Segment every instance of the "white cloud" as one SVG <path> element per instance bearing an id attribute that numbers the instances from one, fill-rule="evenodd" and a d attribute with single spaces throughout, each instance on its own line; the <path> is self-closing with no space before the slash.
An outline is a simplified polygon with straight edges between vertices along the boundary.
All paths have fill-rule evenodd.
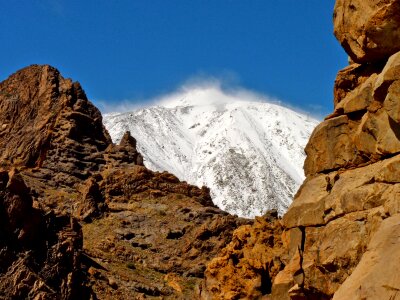
<path id="1" fill-rule="evenodd" d="M 302 113 L 315 116 L 313 112 L 307 111 L 312 107 L 299 108 L 284 102 L 274 97 L 261 93 L 247 89 L 237 85 L 238 80 L 234 77 L 228 78 L 225 77 L 221 78 L 200 76 L 196 76 L 189 79 L 173 92 L 164 94 L 148 99 L 128 99 L 119 101 L 116 103 L 112 103 L 102 100 L 95 101 L 103 113 L 120 112 L 132 111 L 143 108 L 157 105 L 161 106 L 172 107 L 182 104 L 186 105 L 191 104 L 195 105 L 208 104 L 224 105 L 233 101 L 258 102 L 266 102 L 280 105 Z"/>

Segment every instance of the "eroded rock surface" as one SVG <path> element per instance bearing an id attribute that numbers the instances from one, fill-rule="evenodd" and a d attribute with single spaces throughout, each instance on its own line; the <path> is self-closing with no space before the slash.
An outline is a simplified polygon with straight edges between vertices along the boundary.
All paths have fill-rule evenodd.
<path id="1" fill-rule="evenodd" d="M 266 249 L 268 243 L 262 240 L 258 243 L 252 242 L 259 229 L 257 224 L 240 228 L 234 232 L 234 241 L 216 258 L 207 267 L 202 294 L 204 299 L 332 299 L 400 299 L 400 286 L 398 250 L 400 246 L 399 232 L 400 200 L 400 99 L 399 94 L 400 82 L 399 5 L 400 1 L 367 1 L 337 0 L 335 10 L 335 34 L 353 60 L 357 61 L 339 72 L 335 83 L 334 98 L 335 110 L 314 131 L 306 148 L 307 157 L 304 167 L 307 176 L 288 211 L 281 220 L 269 224 L 263 232 L 265 240 L 278 241 L 270 248 Z M 260 275 L 248 271 L 248 253 L 253 257 L 272 257 L 281 263 L 280 270 L 263 268 L 271 284 L 270 290 L 263 290 L 253 283 L 260 279 Z M 235 256 L 229 253 L 242 253 Z M 218 282 L 224 283 L 222 288 Z"/>
<path id="2" fill-rule="evenodd" d="M 230 242 L 233 230 L 239 226 L 248 222 L 229 215 L 213 206 L 207 189 L 200 189 L 181 182 L 173 175 L 166 173 L 154 173 L 141 166 L 103 171 L 101 188 L 105 193 L 106 202 L 109 208 L 107 215 L 83 226 L 85 252 L 109 271 L 98 268 L 92 278 L 94 292 L 102 298 L 111 297 L 115 299 L 128 299 L 137 293 L 149 296 L 194 299 L 196 288 L 202 280 L 206 263 Z M 107 281 L 111 276 L 118 288 L 109 287 Z"/>
<path id="3" fill-rule="evenodd" d="M 398 0 L 336 0 L 334 15 L 335 35 L 351 58 L 356 62 L 363 63 L 375 62 L 381 60 L 387 59 L 390 55 L 400 51 L 400 4 Z"/>
<path id="4" fill-rule="evenodd" d="M 315 129 L 305 150 L 307 155 L 304 168 L 307 175 L 335 170 L 342 168 L 356 167 L 371 163 L 395 155 L 400 152 L 400 143 L 399 136 L 400 132 L 399 115 L 398 87 L 400 83 L 400 52 L 391 56 L 381 72 L 372 73 L 369 78 L 349 92 L 336 105 L 334 113 Z M 346 72 L 351 72 L 355 70 L 347 68 Z"/>
<path id="5" fill-rule="evenodd" d="M 173 174 L 152 172 L 143 166 L 143 159 L 136 149 L 136 140 L 127 131 L 119 145 L 114 145 L 103 126 L 100 112 L 88 100 L 79 83 L 63 78 L 54 67 L 34 65 L 18 71 L 0 84 L 0 156 L 2 171 L 0 169 L 0 194 L 1 234 L 0 299 L 137 299 L 156 297 L 193 299 L 202 280 L 206 263 L 230 242 L 233 229 L 252 222 L 224 213 L 213 205 L 207 188 L 198 188 L 179 181 Z"/>
<path id="6" fill-rule="evenodd" d="M 0 150 L 1 166 L 5 168 L 16 167 L 24 170 L 22 174 L 28 186 L 32 187 L 34 193 L 41 197 L 43 205 L 58 212 L 76 214 L 77 210 L 81 213 L 80 192 L 74 193 L 79 185 L 86 185 L 85 181 L 91 178 L 98 182 L 97 174 L 108 165 L 119 164 L 137 164 L 142 165 L 142 157 L 130 143 L 127 135 L 122 145 L 113 145 L 108 133 L 103 126 L 101 113 L 87 98 L 79 83 L 63 78 L 55 68 L 47 65 L 42 66 L 34 65 L 23 69 L 12 75 L 6 80 L 0 83 Z"/>
<path id="7" fill-rule="evenodd" d="M 39 209 L 33 207 L 33 202 L 28 189 L 19 173 L 14 170 L 9 172 L 0 171 L 0 213 L 1 217 L 0 242 L 0 298 L 5 299 L 75 299 L 80 296 L 88 298 L 90 294 L 86 284 L 86 279 L 81 269 L 82 233 L 80 225 L 72 218 L 68 216 L 57 216 L 51 213 L 45 214 Z"/>
<path id="8" fill-rule="evenodd" d="M 206 299 L 259 299 L 262 295 L 271 293 L 272 280 L 282 270 L 285 264 L 282 260 L 284 257 L 283 249 L 282 228 L 277 218 L 277 211 L 267 213 L 262 217 L 256 217 L 254 224 L 242 226 L 234 232 L 232 240 L 226 248 L 220 253 L 220 257 L 213 260 L 208 264 L 205 276 L 205 280 L 201 292 L 201 298 Z"/>

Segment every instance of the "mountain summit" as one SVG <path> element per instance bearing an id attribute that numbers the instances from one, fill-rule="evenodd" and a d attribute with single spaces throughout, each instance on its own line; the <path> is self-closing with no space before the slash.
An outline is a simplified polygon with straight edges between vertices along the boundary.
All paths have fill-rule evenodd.
<path id="1" fill-rule="evenodd" d="M 125 131 L 130 131 L 138 142 L 138 148 L 144 157 L 146 166 L 151 169 L 161 171 L 167 170 L 192 184 L 209 187 L 215 204 L 230 213 L 252 218 L 257 215 L 261 215 L 270 209 L 277 209 L 281 215 L 286 211 L 304 177 L 302 168 L 305 157 L 304 148 L 313 129 L 318 124 L 315 119 L 277 104 L 266 102 L 252 94 L 244 92 L 229 93 L 216 86 L 188 88 L 180 93 L 162 99 L 158 105 L 129 112 L 108 114 L 104 116 L 104 123 L 114 141 L 118 143 Z"/>

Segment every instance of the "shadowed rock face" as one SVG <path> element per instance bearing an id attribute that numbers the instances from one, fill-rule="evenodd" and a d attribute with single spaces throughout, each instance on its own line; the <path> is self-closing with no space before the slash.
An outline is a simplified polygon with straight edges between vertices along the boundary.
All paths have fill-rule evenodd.
<path id="1" fill-rule="evenodd" d="M 206 263 L 228 244 L 234 229 L 250 222 L 224 213 L 213 205 L 207 188 L 198 188 L 179 181 L 173 174 L 152 172 L 143 166 L 143 159 L 136 149 L 136 141 L 127 131 L 119 145 L 114 145 L 103 126 L 100 112 L 91 103 L 78 83 L 63 78 L 54 67 L 34 65 L 18 71 L 0 84 L 0 224 L 0 257 L 0 298 L 13 299 L 132 299 L 139 297 L 195 298 L 196 288 L 202 280 Z"/>
<path id="2" fill-rule="evenodd" d="M 398 250 L 400 246 L 398 230 L 400 211 L 400 52 L 398 35 L 399 1 L 367 1 L 337 0 L 335 8 L 335 34 L 353 60 L 362 64 L 353 63 L 339 72 L 335 84 L 334 98 L 335 110 L 314 131 L 306 148 L 307 157 L 304 167 L 307 176 L 288 211 L 280 222 L 273 222 L 266 226 L 263 235 L 258 235 L 260 223 L 256 221 L 253 226 L 242 227 L 235 231 L 233 241 L 208 265 L 201 295 L 205 299 L 332 299 L 396 299 L 400 297 L 400 287 Z M 254 272 L 254 257 L 261 264 L 261 268 Z M 270 289 L 263 289 L 262 278 L 268 278 L 267 285 Z"/>
<path id="3" fill-rule="evenodd" d="M 85 286 L 85 279 L 80 267 L 82 240 L 82 233 L 79 225 L 74 220 L 67 216 L 56 216 L 51 213 L 44 215 L 42 211 L 32 207 L 33 202 L 28 189 L 19 173 L 15 171 L 6 172 L 0 171 L 0 213 L 1 217 L 0 242 L 0 297 L 6 299 L 75 299 L 79 296 L 89 297 L 89 291 Z"/>

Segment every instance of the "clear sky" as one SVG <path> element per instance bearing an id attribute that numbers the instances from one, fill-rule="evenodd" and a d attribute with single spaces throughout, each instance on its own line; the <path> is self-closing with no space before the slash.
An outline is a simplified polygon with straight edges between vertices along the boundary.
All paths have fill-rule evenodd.
<path id="1" fill-rule="evenodd" d="M 332 88 L 337 71 L 347 65 L 347 56 L 333 36 L 332 19 L 334 0 L 113 0 L 29 0 L 11 0 L 2 2 L 0 24 L 0 80 L 23 67 L 32 64 L 50 64 L 58 68 L 65 77 L 70 77 L 80 82 L 91 100 L 98 104 L 105 101 L 110 105 L 125 101 L 140 102 L 155 96 L 173 91 L 192 78 L 219 78 L 228 85 L 238 86 L 275 97 L 289 104 L 315 113 L 326 114 L 332 110 Z"/>

